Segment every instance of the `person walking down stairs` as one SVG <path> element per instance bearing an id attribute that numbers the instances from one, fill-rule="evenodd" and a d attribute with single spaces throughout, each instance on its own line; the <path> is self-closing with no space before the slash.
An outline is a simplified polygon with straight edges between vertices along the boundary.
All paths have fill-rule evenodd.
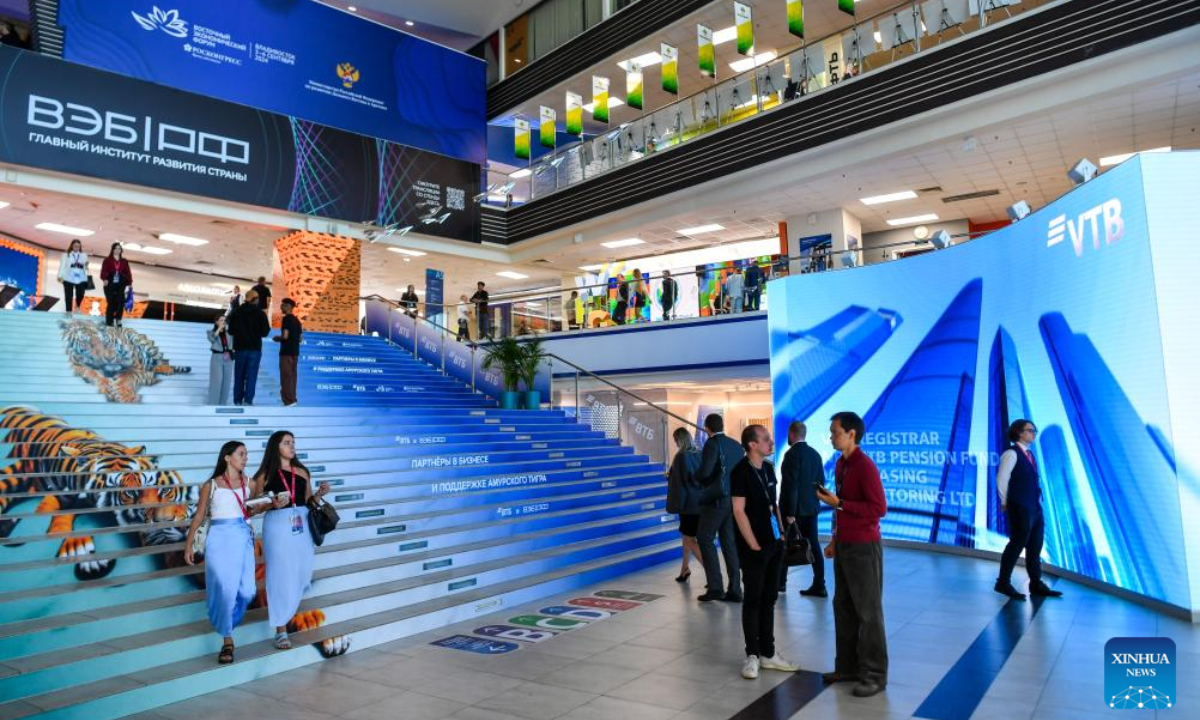
<path id="1" fill-rule="evenodd" d="M 253 405 L 262 350 L 262 338 L 269 334 L 270 328 L 267 316 L 257 301 L 258 297 L 256 291 L 252 290 L 246 293 L 243 303 L 229 316 L 228 324 L 229 332 L 233 338 L 235 367 L 233 397 L 235 405 Z"/>

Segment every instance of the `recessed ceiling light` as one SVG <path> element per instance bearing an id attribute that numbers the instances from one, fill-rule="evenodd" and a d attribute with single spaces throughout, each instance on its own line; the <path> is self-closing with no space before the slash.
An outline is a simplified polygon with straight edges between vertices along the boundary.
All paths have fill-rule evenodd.
<path id="1" fill-rule="evenodd" d="M 346 8 L 351 12 L 357 12 L 357 7 L 355 6 L 351 5 Z"/>
<path id="2" fill-rule="evenodd" d="M 643 244 L 645 241 L 639 238 L 628 238 L 626 239 L 610 241 L 601 243 L 602 246 L 609 248 L 619 248 Z"/>
<path id="3" fill-rule="evenodd" d="M 876 196 L 862 198 L 861 201 L 864 205 L 873 205 L 909 199 L 913 199 L 918 197 L 914 191 L 908 190 L 898 192 Z"/>
<path id="4" fill-rule="evenodd" d="M 737 29 L 735 25 L 713 32 L 713 45 L 719 45 L 734 40 L 737 36 Z"/>
<path id="5" fill-rule="evenodd" d="M 94 231 L 48 222 L 35 225 L 36 229 L 60 233 L 85 237 L 95 235 Z"/>
<path id="6" fill-rule="evenodd" d="M 1129 159 L 1137 154 L 1142 153 L 1170 152 L 1172 148 L 1169 145 L 1164 147 L 1156 148 L 1111 156 L 1103 157 L 1100 158 L 1100 166 L 1105 167 L 1119 164 Z"/>
<path id="7" fill-rule="evenodd" d="M 171 233 L 163 233 L 156 236 L 161 240 L 181 245 L 196 246 L 202 246 L 208 244 L 208 240 Z"/>
<path id="8" fill-rule="evenodd" d="M 777 53 L 774 50 L 761 53 L 756 55 L 751 58 L 746 58 L 729 63 L 730 68 L 739 73 L 747 71 L 769 62 L 777 57 Z"/>
<path id="9" fill-rule="evenodd" d="M 677 231 L 679 234 L 688 236 L 715 232 L 726 229 L 721 225 L 713 223 L 694 227 L 686 228 Z"/>
<path id="10" fill-rule="evenodd" d="M 939 219 L 938 215 L 933 213 L 929 213 L 910 217 L 886 220 L 887 224 L 894 227 L 919 224 L 927 222 L 936 221 Z"/>
<path id="11" fill-rule="evenodd" d="M 645 67 L 661 63 L 662 59 L 661 55 L 657 52 L 650 52 L 632 59 L 634 63 L 638 63 L 640 66 Z M 627 71 L 629 70 L 629 60 L 617 62 L 618 66 Z"/>
<path id="12" fill-rule="evenodd" d="M 0 201 L 0 209 L 2 209 L 7 207 L 11 204 L 10 203 L 2 201 Z"/>
<path id="13" fill-rule="evenodd" d="M 619 98 L 610 96 L 609 98 L 608 105 L 610 109 L 624 105 L 626 103 Z M 595 104 L 592 102 L 583 105 L 582 107 L 589 112 L 593 112 Z"/>
<path id="14" fill-rule="evenodd" d="M 518 272 L 505 270 L 507 271 L 501 271 L 496 273 L 496 275 L 502 277 L 510 279 L 518 280 L 523 279 L 527 279 L 529 276 Z"/>
<path id="15" fill-rule="evenodd" d="M 594 265 L 579 266 L 579 269 L 586 272 L 594 272 L 599 270 L 603 268 L 603 264 L 592 264 Z"/>
<path id="16" fill-rule="evenodd" d="M 518 64 L 522 63 L 522 60 L 519 58 L 515 58 L 514 61 Z"/>
<path id="17" fill-rule="evenodd" d="M 389 247 L 388 251 L 413 257 L 418 257 L 425 256 L 427 253 L 420 251 L 396 247 Z"/>
<path id="18" fill-rule="evenodd" d="M 414 22 L 410 20 L 406 20 L 405 23 L 405 25 L 410 27 L 414 26 Z"/>
<path id="19" fill-rule="evenodd" d="M 530 168 L 523 168 L 514 172 L 508 176 L 511 179 L 520 179 L 529 176 L 532 172 Z"/>
<path id="20" fill-rule="evenodd" d="M 137 243 L 130 242 L 121 244 L 123 250 L 131 252 L 137 252 L 154 255 L 164 255 L 173 253 L 171 249 L 154 246 L 143 246 Z"/>

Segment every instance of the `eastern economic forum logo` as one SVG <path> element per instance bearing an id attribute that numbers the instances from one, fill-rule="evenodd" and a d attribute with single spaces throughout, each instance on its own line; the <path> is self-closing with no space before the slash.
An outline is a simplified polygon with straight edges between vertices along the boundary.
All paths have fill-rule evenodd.
<path id="1" fill-rule="evenodd" d="M 1174 707 L 1176 692 L 1176 646 L 1173 640 L 1166 638 L 1112 638 L 1105 644 L 1105 703 L 1112 709 L 1166 709 Z"/>
<path id="2" fill-rule="evenodd" d="M 130 11 L 133 18 L 144 30 L 151 31 L 158 29 L 169 35 L 179 38 L 186 38 L 188 34 L 187 22 L 180 18 L 178 10 L 174 9 L 164 11 L 154 5 L 151 11 L 143 15 Z"/>

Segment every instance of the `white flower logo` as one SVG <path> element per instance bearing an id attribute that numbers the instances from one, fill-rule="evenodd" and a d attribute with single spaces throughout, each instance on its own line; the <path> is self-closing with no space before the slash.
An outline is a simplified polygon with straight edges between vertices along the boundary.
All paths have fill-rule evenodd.
<path id="1" fill-rule="evenodd" d="M 157 28 L 170 35 L 179 38 L 186 38 L 188 33 L 187 23 L 179 17 L 178 10 L 163 11 L 158 6 L 153 6 L 152 11 L 144 16 L 131 11 L 131 15 L 142 28 L 151 32 Z"/>

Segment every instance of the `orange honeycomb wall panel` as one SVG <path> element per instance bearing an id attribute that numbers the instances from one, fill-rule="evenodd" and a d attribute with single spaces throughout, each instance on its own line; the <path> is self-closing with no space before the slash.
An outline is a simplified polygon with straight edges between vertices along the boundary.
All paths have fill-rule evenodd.
<path id="1" fill-rule="evenodd" d="M 354 334 L 358 331 L 361 266 L 361 244 L 358 239 L 301 231 L 277 239 L 274 246 L 283 271 L 284 291 L 272 299 L 274 308 L 285 296 L 297 301 L 296 314 L 301 320 L 306 330 Z M 277 327 L 280 315 L 273 313 L 272 321 Z"/>

